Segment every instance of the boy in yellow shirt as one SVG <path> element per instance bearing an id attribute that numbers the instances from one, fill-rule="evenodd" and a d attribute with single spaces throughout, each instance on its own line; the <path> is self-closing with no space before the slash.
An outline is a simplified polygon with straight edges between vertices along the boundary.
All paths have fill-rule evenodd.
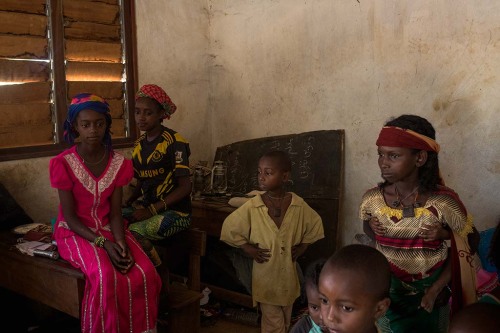
<path id="1" fill-rule="evenodd" d="M 303 254 L 309 245 L 324 237 L 323 227 L 321 217 L 300 197 L 292 192 L 286 192 L 284 186 L 289 181 L 291 172 L 291 161 L 288 155 L 282 151 L 271 151 L 263 155 L 259 160 L 258 169 L 258 181 L 261 190 L 266 192 L 257 195 L 248 201 L 228 216 L 223 224 L 220 239 L 230 245 L 242 249 L 245 254 L 253 259 L 252 278 L 252 298 L 255 305 L 259 304 L 262 313 L 261 326 L 261 332 L 289 332 L 293 303 L 300 294 L 300 284 L 296 266 L 296 259 Z"/>

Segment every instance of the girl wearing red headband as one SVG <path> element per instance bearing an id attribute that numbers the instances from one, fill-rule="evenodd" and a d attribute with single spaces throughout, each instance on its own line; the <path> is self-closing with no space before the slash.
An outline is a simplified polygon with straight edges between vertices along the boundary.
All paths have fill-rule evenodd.
<path id="1" fill-rule="evenodd" d="M 392 276 L 390 309 L 378 323 L 382 332 L 447 332 L 450 310 L 448 301 L 449 283 L 453 291 L 452 304 L 453 310 L 458 310 L 462 306 L 476 301 L 475 272 L 469 261 L 473 256 L 466 236 L 474 232 L 472 221 L 459 197 L 452 189 L 445 187 L 439 171 L 438 154 L 440 148 L 435 139 L 435 131 L 432 125 L 424 118 L 414 115 L 403 115 L 386 123 L 380 133 L 376 143 L 378 147 L 378 164 L 384 181 L 364 194 L 360 208 L 360 217 L 364 222 L 364 231 L 375 240 L 376 248 L 386 256 L 391 266 Z M 445 239 L 451 239 L 452 246 L 450 250 Z M 463 255 L 459 259 L 458 250 Z"/>

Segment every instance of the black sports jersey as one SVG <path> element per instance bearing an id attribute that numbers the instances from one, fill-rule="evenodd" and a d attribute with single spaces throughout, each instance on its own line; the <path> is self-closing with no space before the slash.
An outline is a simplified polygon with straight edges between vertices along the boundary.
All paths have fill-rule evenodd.
<path id="1" fill-rule="evenodd" d="M 135 177 L 142 182 L 142 191 L 144 204 L 149 205 L 158 201 L 163 197 L 174 190 L 178 185 L 176 177 L 190 175 L 189 162 L 190 151 L 188 142 L 180 134 L 169 128 L 163 127 L 163 133 L 149 143 L 144 132 L 135 143 L 132 156 Z M 186 213 L 191 213 L 191 200 L 189 195 L 175 204 L 168 207 L 170 209 Z"/>

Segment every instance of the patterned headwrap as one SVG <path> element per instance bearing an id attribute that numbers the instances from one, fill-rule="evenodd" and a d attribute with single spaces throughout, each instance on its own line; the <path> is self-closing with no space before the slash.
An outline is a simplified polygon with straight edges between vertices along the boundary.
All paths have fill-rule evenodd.
<path id="1" fill-rule="evenodd" d="M 139 90 L 136 95 L 136 100 L 141 97 L 147 97 L 155 100 L 161 105 L 165 112 L 165 113 L 162 119 L 170 119 L 171 115 L 175 112 L 177 107 L 166 93 L 162 88 L 156 85 L 152 84 L 148 84 L 142 86 Z"/>
<path id="2" fill-rule="evenodd" d="M 376 146 L 398 147 L 431 151 L 438 153 L 440 149 L 439 144 L 433 139 L 424 135 L 418 133 L 414 131 L 397 127 L 390 126 L 386 126 L 382 128 L 382 129 L 376 142 Z"/>
<path id="3" fill-rule="evenodd" d="M 111 135 L 110 128 L 112 120 L 108 103 L 101 97 L 90 93 L 82 93 L 73 97 L 73 98 L 69 107 L 67 118 L 64 124 L 64 140 L 70 144 L 73 144 L 75 139 L 79 136 L 72 126 L 81 110 L 92 110 L 105 115 L 106 121 L 106 128 L 105 135 L 103 139 L 105 145 L 111 150 Z"/>

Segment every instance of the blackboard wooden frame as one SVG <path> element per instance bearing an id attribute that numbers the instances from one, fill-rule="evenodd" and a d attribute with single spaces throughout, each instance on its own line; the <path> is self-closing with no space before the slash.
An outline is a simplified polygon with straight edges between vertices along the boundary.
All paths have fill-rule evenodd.
<path id="1" fill-rule="evenodd" d="M 325 238 L 310 246 L 302 258 L 298 258 L 303 270 L 307 264 L 318 258 L 328 258 L 338 247 L 339 224 L 340 214 L 340 203 L 342 199 L 344 168 L 344 130 L 322 130 L 301 133 L 267 137 L 241 141 L 217 148 L 214 161 L 221 160 L 225 162 L 227 169 L 228 193 L 235 195 L 247 193 L 258 188 L 257 175 L 257 166 L 260 156 L 264 153 L 271 150 L 282 150 L 288 153 L 292 161 L 292 170 L 291 181 L 287 189 L 301 196 L 322 217 L 325 234 Z"/>

